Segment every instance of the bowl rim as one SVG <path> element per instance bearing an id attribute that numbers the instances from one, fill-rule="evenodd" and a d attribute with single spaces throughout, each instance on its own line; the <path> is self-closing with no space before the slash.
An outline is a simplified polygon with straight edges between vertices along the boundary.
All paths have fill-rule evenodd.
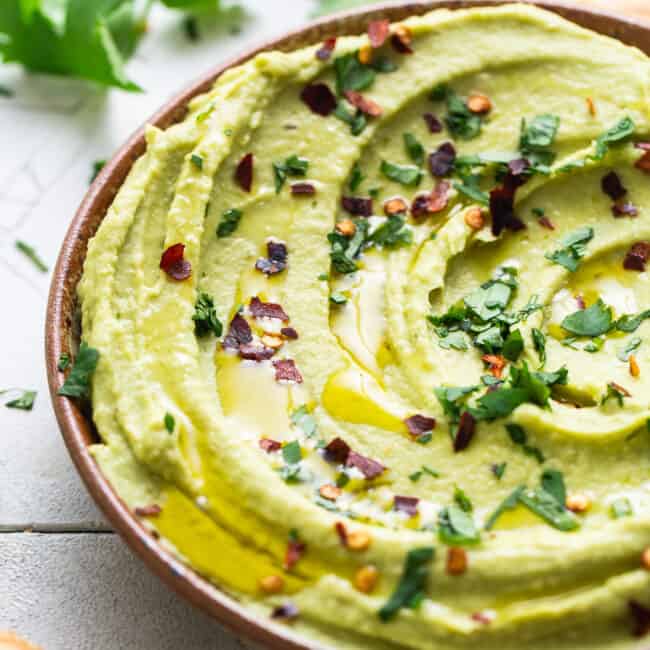
<path id="1" fill-rule="evenodd" d="M 164 129 L 184 118 L 189 100 L 208 90 L 217 78 L 227 70 L 250 59 L 260 52 L 273 49 L 289 50 L 323 41 L 328 36 L 360 33 L 371 20 L 386 18 L 397 21 L 438 8 L 460 9 L 481 6 L 513 4 L 512 0 L 420 0 L 409 2 L 387 2 L 333 14 L 249 48 L 206 72 L 176 95 L 135 131 L 104 167 L 89 188 L 66 233 L 52 276 L 47 306 L 45 328 L 45 359 L 50 395 L 56 417 L 69 453 L 90 495 L 111 524 L 135 554 L 176 593 L 211 616 L 232 632 L 264 647 L 276 649 L 305 650 L 323 647 L 294 633 L 291 628 L 260 618 L 238 601 L 205 579 L 158 543 L 116 493 L 89 452 L 88 447 L 93 441 L 94 429 L 89 413 L 75 401 L 57 395 L 64 377 L 57 367 L 60 354 L 74 349 L 79 333 L 75 331 L 76 287 L 81 274 L 89 239 L 94 235 L 105 214 L 135 161 L 145 150 L 144 127 L 151 124 Z M 558 14 L 578 24 L 640 48 L 650 55 L 650 22 L 619 16 L 606 11 L 585 8 L 562 0 L 518 0 L 524 4 L 533 4 Z"/>

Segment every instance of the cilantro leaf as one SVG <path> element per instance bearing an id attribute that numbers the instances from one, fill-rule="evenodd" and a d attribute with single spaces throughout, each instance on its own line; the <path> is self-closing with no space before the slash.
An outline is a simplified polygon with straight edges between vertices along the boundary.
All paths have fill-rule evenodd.
<path id="1" fill-rule="evenodd" d="M 520 494 L 526 489 L 525 485 L 521 485 L 516 488 L 509 496 L 505 498 L 488 519 L 483 528 L 488 531 L 491 530 L 501 515 L 507 511 L 515 509 L 519 503 Z"/>
<path id="2" fill-rule="evenodd" d="M 222 216 L 220 223 L 218 225 L 216 232 L 218 238 L 224 238 L 233 234 L 237 228 L 243 215 L 242 211 L 236 208 L 232 208 L 225 211 Z"/>
<path id="3" fill-rule="evenodd" d="M 21 410 L 31 411 L 37 394 L 37 392 L 32 390 L 22 390 L 22 394 L 20 396 L 5 403 L 5 407 Z M 9 389 L 0 391 L 0 395 L 3 395 L 16 389 Z"/>
<path id="4" fill-rule="evenodd" d="M 412 244 L 412 230 L 405 226 L 405 220 L 402 216 L 396 215 L 391 216 L 367 237 L 367 243 L 389 248 L 394 248 L 398 246 Z"/>
<path id="5" fill-rule="evenodd" d="M 355 272 L 358 268 L 356 261 L 361 252 L 367 237 L 369 227 L 367 219 L 356 219 L 354 222 L 356 227 L 355 234 L 350 238 L 340 234 L 335 230 L 326 235 L 331 246 L 330 255 L 332 265 L 337 272 L 341 274 L 347 274 Z"/>
<path id="6" fill-rule="evenodd" d="M 375 81 L 376 73 L 374 69 L 370 66 L 360 62 L 357 52 L 352 52 L 336 58 L 334 61 L 334 67 L 336 78 L 336 87 L 338 95 L 342 95 L 347 91 L 361 91 L 370 87 Z"/>
<path id="7" fill-rule="evenodd" d="M 533 165 L 550 165 L 555 158 L 555 154 L 550 149 L 554 142 L 559 126 L 560 121 L 558 116 L 548 114 L 544 114 L 535 117 L 530 124 L 527 124 L 525 119 L 522 119 L 519 149 L 523 156 L 529 160 Z"/>
<path id="8" fill-rule="evenodd" d="M 361 170 L 360 164 L 357 160 L 353 165 L 348 181 L 348 186 L 351 192 L 355 192 L 359 187 L 365 178 Z"/>
<path id="9" fill-rule="evenodd" d="M 474 392 L 478 390 L 479 386 L 455 387 L 450 387 L 442 386 L 434 389 L 434 392 L 446 415 L 452 424 L 457 423 L 460 418 L 461 413 L 461 409 L 468 397 Z"/>
<path id="10" fill-rule="evenodd" d="M 419 167 L 408 165 L 400 165 L 383 160 L 380 167 L 381 172 L 389 179 L 406 186 L 417 186 L 421 181 L 423 174 Z"/>
<path id="11" fill-rule="evenodd" d="M 540 362 L 542 366 L 546 363 L 546 338 L 543 332 L 537 328 L 532 328 L 531 334 L 533 341 L 534 348 L 538 355 Z"/>
<path id="12" fill-rule="evenodd" d="M 61 372 L 66 370 L 70 364 L 70 357 L 68 353 L 61 353 L 57 365 L 57 369 Z"/>
<path id="13" fill-rule="evenodd" d="M 423 165 L 425 154 L 425 150 L 421 142 L 411 133 L 407 132 L 403 134 L 404 145 L 407 153 L 411 159 L 416 165 L 421 166 Z"/>
<path id="14" fill-rule="evenodd" d="M 421 599 L 424 593 L 435 551 L 433 547 L 421 547 L 412 550 L 407 553 L 402 574 L 396 587 L 389 599 L 378 612 L 379 618 L 385 622 L 391 620 L 402 607 L 414 607 Z"/>
<path id="15" fill-rule="evenodd" d="M 519 501 L 530 510 L 551 525 L 559 530 L 566 532 L 579 528 L 579 523 L 575 516 L 571 513 L 551 494 L 541 487 L 534 490 L 524 490 L 519 495 Z"/>
<path id="16" fill-rule="evenodd" d="M 175 420 L 172 414 L 167 412 L 164 417 L 163 422 L 166 430 L 170 434 L 174 432 L 175 426 Z"/>
<path id="17" fill-rule="evenodd" d="M 99 352 L 82 341 L 80 346 L 72 368 L 62 387 L 58 390 L 58 395 L 80 398 L 85 398 L 89 396 L 90 388 L 90 380 L 96 368 L 99 358 Z"/>
<path id="18" fill-rule="evenodd" d="M 310 413 L 306 405 L 302 405 L 291 414 L 291 422 L 302 430 L 306 437 L 311 438 L 317 433 L 317 424 L 315 418 Z"/>
<path id="19" fill-rule="evenodd" d="M 276 194 L 279 194 L 288 176 L 289 177 L 305 177 L 309 166 L 309 161 L 294 154 L 286 159 L 284 162 L 273 162 L 273 166 Z"/>
<path id="20" fill-rule="evenodd" d="M 541 487 L 555 498 L 556 501 L 564 507 L 566 500 L 566 490 L 563 476 L 560 471 L 552 469 L 545 469 L 541 476 Z"/>
<path id="21" fill-rule="evenodd" d="M 438 532 L 440 541 L 448 545 L 452 546 L 474 544 L 480 542 L 480 534 L 475 525 L 472 516 L 458 505 L 451 505 L 439 511 L 438 522 Z"/>
<path id="22" fill-rule="evenodd" d="M 478 136 L 481 132 L 482 120 L 481 116 L 471 112 L 466 103 L 456 93 L 447 88 L 446 93 L 447 114 L 444 118 L 445 123 L 451 135 L 465 140 L 469 140 Z"/>
<path id="23" fill-rule="evenodd" d="M 591 307 L 576 312 L 565 317 L 560 326 L 566 331 L 573 335 L 580 336 L 596 337 L 606 333 L 612 328 L 612 311 L 610 307 L 605 305 L 600 297 Z"/>
<path id="24" fill-rule="evenodd" d="M 347 103 L 343 101 L 339 101 L 333 115 L 350 126 L 350 131 L 352 135 L 356 136 L 363 132 L 367 125 L 367 119 L 364 113 L 359 108 L 352 112 L 347 108 Z"/>
<path id="25" fill-rule="evenodd" d="M 636 127 L 632 119 L 627 115 L 615 125 L 603 133 L 597 138 L 596 142 L 594 160 L 602 160 L 608 151 L 611 145 L 625 140 L 634 133 Z"/>
<path id="26" fill-rule="evenodd" d="M 643 321 L 650 318 L 650 309 L 644 311 L 637 315 L 629 315 L 627 314 L 622 316 L 614 323 L 617 330 L 629 333 L 636 331 Z"/>
<path id="27" fill-rule="evenodd" d="M 216 311 L 212 297 L 208 293 L 200 292 L 195 307 L 195 311 L 192 317 L 195 327 L 195 332 L 197 336 L 202 337 L 208 335 L 211 331 L 217 338 L 222 335 L 223 327 L 217 316 Z"/>
<path id="28" fill-rule="evenodd" d="M 632 337 L 623 347 L 618 350 L 617 354 L 617 358 L 623 362 L 627 362 L 632 354 L 641 346 L 642 340 L 640 337 Z"/>
<path id="29" fill-rule="evenodd" d="M 594 229 L 590 227 L 585 227 L 579 229 L 566 237 L 561 242 L 563 247 L 550 253 L 545 254 L 546 259 L 564 267 L 571 272 L 575 272 L 586 251 L 586 245 L 594 236 Z"/>
<path id="30" fill-rule="evenodd" d="M 501 480 L 505 472 L 507 465 L 505 461 L 500 463 L 496 463 L 492 464 L 491 469 L 493 473 L 497 480 Z"/>
<path id="31" fill-rule="evenodd" d="M 504 342 L 502 349 L 502 355 L 508 360 L 512 362 L 516 362 L 524 348 L 524 341 L 520 330 L 516 329 L 512 330 Z"/>
<path id="32" fill-rule="evenodd" d="M 447 332 L 444 336 L 440 336 L 438 343 L 441 348 L 446 349 L 452 349 L 460 351 L 464 351 L 468 349 L 468 345 L 466 337 L 462 331 Z"/>
<path id="33" fill-rule="evenodd" d="M 611 514 L 613 518 L 618 519 L 624 517 L 629 516 L 633 514 L 633 510 L 632 505 L 630 501 L 627 497 L 621 497 L 612 502 L 610 509 Z"/>

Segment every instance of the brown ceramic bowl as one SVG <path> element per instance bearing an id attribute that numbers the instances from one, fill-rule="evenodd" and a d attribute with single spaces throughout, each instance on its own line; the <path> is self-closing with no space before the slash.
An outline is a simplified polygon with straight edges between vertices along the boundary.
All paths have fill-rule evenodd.
<path id="1" fill-rule="evenodd" d="M 53 275 L 46 318 L 46 365 L 52 402 L 68 450 L 91 495 L 116 530 L 127 543 L 162 580 L 179 594 L 208 613 L 237 634 L 271 648 L 300 650 L 317 647 L 299 638 L 288 628 L 279 628 L 255 617 L 235 600 L 220 591 L 156 543 L 118 496 L 89 453 L 87 447 L 98 439 L 89 415 L 76 402 L 57 395 L 64 376 L 56 370 L 60 353 L 75 351 L 80 336 L 76 312 L 76 287 L 81 275 L 89 238 L 93 237 L 133 163 L 145 151 L 144 128 L 140 128 L 106 165 L 90 188 L 68 230 Z M 427 1 L 391 3 L 337 15 L 311 24 L 278 39 L 263 44 L 208 71 L 198 81 L 175 96 L 147 122 L 163 129 L 184 118 L 188 101 L 197 95 L 207 91 L 217 77 L 227 69 L 242 63 L 263 50 L 276 49 L 287 51 L 323 41 L 326 37 L 364 32 L 370 20 L 385 18 L 395 21 L 440 7 L 455 9 L 492 4 L 506 4 L 508 0 L 431 0 Z M 541 1 L 535 3 L 567 18 L 582 26 L 616 38 L 625 43 L 639 48 L 650 56 L 650 25 L 560 2 Z"/>

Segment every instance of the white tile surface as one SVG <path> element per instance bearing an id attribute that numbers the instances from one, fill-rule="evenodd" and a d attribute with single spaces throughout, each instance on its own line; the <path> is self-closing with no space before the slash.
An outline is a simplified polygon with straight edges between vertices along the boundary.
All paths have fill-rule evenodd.
<path id="1" fill-rule="evenodd" d="M 236 37 L 226 28 L 205 29 L 198 44 L 187 41 L 180 27 L 181 15 L 158 9 L 152 15 L 149 31 L 129 68 L 130 76 L 147 90 L 142 95 L 103 90 L 82 82 L 24 74 L 17 66 L 0 66 L 0 83 L 14 89 L 15 98 L 0 100 L 0 276 L 5 307 L 0 322 L 0 389 L 14 386 L 39 390 L 33 412 L 23 412 L 0 407 L 0 630 L 10 628 L 42 645 L 45 650 L 85 649 L 102 650 L 165 650 L 178 648 L 240 650 L 243 646 L 221 628 L 174 596 L 133 557 L 115 534 L 84 531 L 108 531 L 108 525 L 88 497 L 68 457 L 49 404 L 43 360 L 43 329 L 49 274 L 41 274 L 13 247 L 16 239 L 26 240 L 52 268 L 64 233 L 87 188 L 93 160 L 108 158 L 140 124 L 172 95 L 208 69 L 253 44 L 305 23 L 314 0 L 245 0 L 248 18 L 242 21 L 243 29 Z M 20 534 L 27 527 L 51 532 L 44 534 Z M 57 531 L 80 531 L 68 535 Z"/>

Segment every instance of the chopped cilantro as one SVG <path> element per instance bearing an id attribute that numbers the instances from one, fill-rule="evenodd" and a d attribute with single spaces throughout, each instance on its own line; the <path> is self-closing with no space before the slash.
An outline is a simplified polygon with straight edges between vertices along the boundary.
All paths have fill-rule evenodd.
<path id="1" fill-rule="evenodd" d="M 451 424 L 455 424 L 459 421 L 462 409 L 468 397 L 473 393 L 478 390 L 479 386 L 455 387 L 450 387 L 442 386 L 434 389 L 435 394 Z"/>
<path id="2" fill-rule="evenodd" d="M 475 525 L 472 516 L 458 505 L 451 505 L 439 511 L 438 522 L 438 533 L 441 542 L 452 546 L 474 544 L 480 542 L 480 534 Z"/>
<path id="3" fill-rule="evenodd" d="M 624 117 L 615 125 L 603 133 L 597 138 L 596 142 L 594 160 L 602 160 L 609 150 L 610 145 L 620 142 L 625 140 L 633 134 L 635 130 L 635 125 L 633 121 L 630 117 Z"/>
<path id="4" fill-rule="evenodd" d="M 618 350 L 617 355 L 618 359 L 624 362 L 627 362 L 632 354 L 641 346 L 642 340 L 640 337 L 632 337 L 625 345 Z"/>
<path id="5" fill-rule="evenodd" d="M 624 403 L 624 399 L 629 396 L 621 387 L 614 383 L 612 382 L 607 384 L 607 388 L 606 393 L 602 396 L 600 404 L 603 405 L 607 403 L 611 399 L 615 399 L 620 407 L 623 407 Z"/>
<path id="6" fill-rule="evenodd" d="M 311 438 L 315 436 L 317 432 L 317 424 L 315 419 L 311 414 L 306 405 L 302 405 L 291 414 L 291 422 L 296 426 L 301 429 L 307 438 Z"/>
<path id="7" fill-rule="evenodd" d="M 554 497 L 556 501 L 564 506 L 566 499 L 566 489 L 563 475 L 559 470 L 551 469 L 547 469 L 542 472 L 540 483 L 543 489 Z"/>
<path id="8" fill-rule="evenodd" d="M 309 166 L 309 161 L 294 154 L 286 159 L 284 162 L 273 162 L 273 166 L 276 194 L 279 194 L 288 176 L 289 177 L 305 177 Z"/>
<path id="9" fill-rule="evenodd" d="M 340 96 L 346 91 L 361 91 L 370 87 L 374 82 L 376 75 L 375 70 L 370 66 L 359 62 L 358 52 L 352 52 L 336 58 L 334 61 L 334 67 L 336 78 L 336 86 L 337 92 Z"/>
<path id="10" fill-rule="evenodd" d="M 8 389 L 0 391 L 0 395 L 3 395 L 9 392 L 13 392 L 16 390 L 20 390 L 22 395 L 5 403 L 6 407 L 20 410 L 31 411 L 37 394 L 37 392 L 32 390 L 12 389 Z"/>
<path id="11" fill-rule="evenodd" d="M 633 515 L 633 510 L 632 505 L 630 501 L 627 497 L 621 497 L 612 502 L 610 508 L 611 516 L 616 519 L 625 517 Z"/>
<path id="12" fill-rule="evenodd" d="M 196 335 L 200 337 L 207 336 L 211 331 L 218 338 L 222 335 L 223 327 L 217 316 L 216 311 L 212 297 L 208 293 L 200 292 L 195 305 L 195 311 L 192 317 L 194 323 Z"/>
<path id="13" fill-rule="evenodd" d="M 107 163 L 106 159 L 100 159 L 102 160 L 97 160 L 92 163 L 92 169 L 91 174 L 89 179 L 89 183 L 93 182 Z"/>
<path id="14" fill-rule="evenodd" d="M 508 360 L 512 362 L 516 362 L 524 348 L 524 342 L 523 337 L 519 329 L 513 329 L 508 335 L 503 344 L 502 351 L 503 356 Z"/>
<path id="15" fill-rule="evenodd" d="M 332 265 L 337 272 L 341 274 L 347 274 L 355 272 L 358 268 L 356 261 L 360 254 L 364 245 L 367 235 L 369 226 L 367 220 L 363 219 L 354 220 L 356 228 L 355 233 L 350 239 L 334 230 L 327 235 L 331 246 L 330 255 Z"/>
<path id="16" fill-rule="evenodd" d="M 352 113 L 347 107 L 346 102 L 339 101 L 333 115 L 350 126 L 350 131 L 352 135 L 356 136 L 361 134 L 367 125 L 367 118 L 361 110 L 357 109 Z"/>
<path id="17" fill-rule="evenodd" d="M 61 372 L 66 370 L 70 364 L 70 357 L 68 353 L 61 353 L 57 365 L 57 369 Z"/>
<path id="18" fill-rule="evenodd" d="M 25 255 L 34 265 L 39 271 L 43 272 L 47 272 L 48 268 L 47 264 L 40 258 L 38 254 L 34 248 L 23 241 L 17 240 L 15 243 L 16 249 Z"/>
<path id="19" fill-rule="evenodd" d="M 470 111 L 465 101 L 458 96 L 454 91 L 444 86 L 438 86 L 432 92 L 431 96 L 437 99 L 438 97 L 446 99 L 447 110 L 447 114 L 444 118 L 445 123 L 449 131 L 452 136 L 466 140 L 474 139 L 481 133 L 482 117 Z"/>
<path id="20" fill-rule="evenodd" d="M 497 480 L 501 480 L 505 472 L 507 466 L 507 462 L 498 463 L 492 464 L 491 469 L 493 473 Z"/>
<path id="21" fill-rule="evenodd" d="M 466 335 L 460 331 L 454 331 L 440 337 L 438 341 L 439 346 L 444 349 L 452 349 L 460 351 L 464 351 L 468 349 L 468 345 Z"/>
<path id="22" fill-rule="evenodd" d="M 375 245 L 387 248 L 394 248 L 403 245 L 407 245 L 412 243 L 412 230 L 405 226 L 405 221 L 404 217 L 397 215 L 392 215 L 382 224 L 378 227 L 368 236 L 366 241 L 368 245 Z"/>
<path id="23" fill-rule="evenodd" d="M 414 482 L 419 481 L 421 477 L 425 474 L 427 474 L 435 478 L 440 478 L 441 474 L 435 470 L 430 468 L 426 465 L 422 465 L 420 470 L 418 470 L 410 475 L 409 476 L 410 480 Z"/>
<path id="24" fill-rule="evenodd" d="M 631 315 L 627 314 L 622 316 L 614 323 L 617 330 L 629 333 L 636 331 L 643 321 L 650 318 L 650 308 L 637 315 Z"/>
<path id="25" fill-rule="evenodd" d="M 579 523 L 573 514 L 566 510 L 564 504 L 559 502 L 554 496 L 542 488 L 538 488 L 534 490 L 523 490 L 519 496 L 519 501 L 530 510 L 551 525 L 559 530 L 566 532 L 574 530 L 579 527 Z"/>
<path id="26" fill-rule="evenodd" d="M 606 333 L 612 328 L 612 311 L 610 307 L 605 305 L 600 297 L 591 307 L 576 312 L 565 317 L 560 326 L 566 331 L 576 336 L 596 337 Z"/>
<path id="27" fill-rule="evenodd" d="M 198 170 L 202 170 L 203 168 L 203 159 L 200 155 L 194 154 L 192 154 L 190 158 L 190 159 L 192 163 Z"/>
<path id="28" fill-rule="evenodd" d="M 218 225 L 216 232 L 218 238 L 224 238 L 233 234 L 237 228 L 243 215 L 242 211 L 236 208 L 232 208 L 225 211 L 222 216 L 220 223 Z"/>
<path id="29" fill-rule="evenodd" d="M 512 423 L 507 423 L 505 427 L 513 443 L 521 447 L 525 454 L 534 458 L 542 465 L 545 461 L 545 457 L 542 451 L 537 447 L 528 444 L 528 437 L 526 431 L 519 425 Z"/>
<path id="30" fill-rule="evenodd" d="M 300 480 L 302 467 L 301 465 L 302 457 L 302 453 L 300 443 L 296 440 L 287 444 L 282 447 L 282 454 L 285 465 L 281 468 L 280 473 L 281 477 L 287 482 L 296 482 Z"/>
<path id="31" fill-rule="evenodd" d="M 359 187 L 365 178 L 361 170 L 360 164 L 357 160 L 353 165 L 348 181 L 348 187 L 351 192 L 355 192 Z"/>
<path id="32" fill-rule="evenodd" d="M 467 495 L 460 487 L 456 486 L 454 493 L 454 500 L 457 505 L 465 512 L 473 512 L 473 507 L 472 503 L 470 499 Z"/>
<path id="33" fill-rule="evenodd" d="M 559 127 L 559 117 L 549 114 L 544 114 L 535 117 L 528 125 L 525 119 L 522 119 L 519 149 L 523 156 L 534 166 L 547 166 L 551 164 L 555 158 L 555 154 L 550 150 L 553 144 Z"/>
<path id="34" fill-rule="evenodd" d="M 594 229 L 591 227 L 583 227 L 566 237 L 561 241 L 562 247 L 550 253 L 546 253 L 545 257 L 552 262 L 562 266 L 571 272 L 575 272 L 580 264 L 580 260 L 584 257 L 586 250 L 586 245 L 594 236 Z"/>
<path id="35" fill-rule="evenodd" d="M 58 395 L 80 398 L 85 398 L 89 396 L 91 378 L 96 368 L 99 358 L 99 352 L 82 341 L 72 368 L 62 387 L 58 390 Z"/>
<path id="36" fill-rule="evenodd" d="M 481 190 L 478 185 L 478 180 L 471 180 L 477 178 L 473 176 L 467 176 L 462 183 L 454 182 L 453 185 L 456 190 L 479 204 L 487 206 L 489 205 L 489 195 Z"/>
<path id="37" fill-rule="evenodd" d="M 400 165 L 383 160 L 380 167 L 381 172 L 389 179 L 406 186 L 417 186 L 421 181 L 423 174 L 420 168 L 418 167 L 407 165 Z"/>
<path id="38" fill-rule="evenodd" d="M 330 302 L 336 305 L 342 305 L 347 303 L 348 299 L 346 295 L 340 292 L 332 292 L 329 297 Z"/>
<path id="39" fill-rule="evenodd" d="M 430 571 L 431 564 L 434 558 L 434 547 L 421 547 L 412 550 L 407 553 L 402 574 L 396 587 L 389 599 L 378 612 L 379 618 L 385 622 L 391 620 L 402 607 L 414 608 L 422 599 Z"/>
<path id="40" fill-rule="evenodd" d="M 505 498 L 488 519 L 483 528 L 488 531 L 492 529 L 498 519 L 506 512 L 515 509 L 519 503 L 519 497 L 525 489 L 524 484 L 516 488 L 509 496 Z"/>
<path id="41" fill-rule="evenodd" d="M 164 426 L 168 433 L 173 433 L 175 428 L 175 421 L 174 416 L 167 412 L 164 417 Z"/>
<path id="42" fill-rule="evenodd" d="M 419 140 L 411 133 L 408 132 L 403 134 L 404 145 L 407 153 L 411 159 L 416 165 L 421 166 L 423 165 L 425 154 L 425 149 Z"/>
<path id="43" fill-rule="evenodd" d="M 531 332 L 534 348 L 539 358 L 541 366 L 545 365 L 546 359 L 546 338 L 543 332 L 537 328 L 532 328 Z"/>

